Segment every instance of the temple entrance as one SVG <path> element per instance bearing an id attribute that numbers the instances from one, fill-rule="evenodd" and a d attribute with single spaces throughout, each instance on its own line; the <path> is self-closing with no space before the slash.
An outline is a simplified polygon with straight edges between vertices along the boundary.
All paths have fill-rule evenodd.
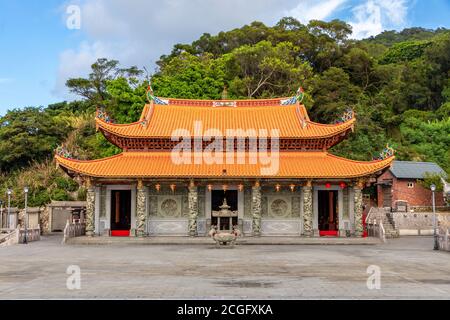
<path id="1" fill-rule="evenodd" d="M 334 190 L 318 190 L 318 223 L 319 231 L 321 236 L 338 236 L 338 191 Z"/>
<path id="2" fill-rule="evenodd" d="M 131 190 L 112 190 L 111 193 L 111 236 L 130 236 L 131 220 Z"/>
<path id="3" fill-rule="evenodd" d="M 238 224 L 238 190 L 229 190 L 225 191 L 221 190 L 211 190 L 211 225 L 216 225 L 218 228 L 218 230 L 232 230 L 233 226 Z"/>

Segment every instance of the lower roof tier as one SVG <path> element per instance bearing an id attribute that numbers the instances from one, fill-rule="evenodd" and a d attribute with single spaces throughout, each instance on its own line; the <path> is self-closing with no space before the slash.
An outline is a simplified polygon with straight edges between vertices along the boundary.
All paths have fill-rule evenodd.
<path id="1" fill-rule="evenodd" d="M 99 178 L 300 178 L 340 178 L 353 178 L 366 176 L 377 173 L 390 166 L 395 157 L 392 156 L 383 160 L 367 161 L 369 162 L 351 160 L 336 156 L 326 152 L 281 152 L 270 157 L 259 158 L 260 154 L 253 154 L 245 153 L 244 164 L 239 164 L 235 155 L 233 165 L 226 157 L 222 157 L 223 164 L 209 164 L 202 154 L 196 155 L 192 154 L 190 164 L 185 163 L 177 164 L 179 158 L 173 159 L 171 152 L 124 152 L 114 156 L 97 160 L 85 161 L 66 158 L 56 155 L 55 157 L 58 164 L 71 174 L 77 173 L 82 175 Z"/>

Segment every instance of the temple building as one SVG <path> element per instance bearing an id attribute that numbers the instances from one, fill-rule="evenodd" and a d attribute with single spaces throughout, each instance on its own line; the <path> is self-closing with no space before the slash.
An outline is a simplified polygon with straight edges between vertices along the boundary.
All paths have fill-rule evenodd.
<path id="1" fill-rule="evenodd" d="M 353 111 L 349 110 L 335 124 L 322 124 L 311 121 L 299 95 L 291 98 L 241 100 L 199 100 L 160 98 L 150 95 L 149 103 L 144 107 L 139 121 L 129 124 L 116 124 L 102 111 L 97 111 L 96 124 L 99 131 L 113 144 L 122 149 L 122 153 L 107 158 L 87 161 L 75 159 L 62 148 L 58 149 L 55 156 L 58 165 L 71 176 L 83 182 L 87 190 L 86 233 L 91 236 L 206 236 L 212 225 L 221 230 L 239 228 L 243 236 L 363 236 L 362 209 L 362 189 L 376 182 L 377 177 L 387 170 L 394 158 L 392 149 L 388 148 L 374 161 L 355 161 L 333 155 L 327 150 L 346 138 L 353 131 L 356 119 Z"/>

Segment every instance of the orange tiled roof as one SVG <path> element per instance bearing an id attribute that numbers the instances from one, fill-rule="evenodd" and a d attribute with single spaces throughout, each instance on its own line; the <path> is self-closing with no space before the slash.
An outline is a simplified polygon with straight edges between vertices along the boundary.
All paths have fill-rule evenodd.
<path id="1" fill-rule="evenodd" d="M 233 178 L 252 178 L 263 177 L 260 169 L 268 165 L 254 164 L 249 164 L 247 160 L 245 164 L 176 164 L 172 161 L 170 152 L 124 152 L 115 156 L 98 160 L 86 161 L 74 160 L 55 156 L 57 163 L 67 169 L 87 176 L 113 178 L 152 178 L 218 178 L 222 177 Z M 350 178 L 366 176 L 381 170 L 389 166 L 395 157 L 391 157 L 386 159 L 367 162 L 350 160 L 332 155 L 326 152 L 279 152 L 279 170 L 277 174 L 268 176 L 274 178 Z M 225 168 L 226 176 L 222 175 Z"/>
<path id="2" fill-rule="evenodd" d="M 129 124 L 112 124 L 97 118 L 97 125 L 103 130 L 118 136 L 138 138 L 147 137 L 171 137 L 175 129 L 186 129 L 194 136 L 194 123 L 200 120 L 202 124 L 202 133 L 209 128 L 218 129 L 226 136 L 226 129 L 254 129 L 258 132 L 259 128 L 267 130 L 269 135 L 271 129 L 278 129 L 281 138 L 324 138 L 334 136 L 349 130 L 355 123 L 355 117 L 346 122 L 338 124 L 321 124 L 310 121 L 304 106 L 300 104 L 284 106 L 279 105 L 280 99 L 254 100 L 236 100 L 236 107 L 213 107 L 211 100 L 192 100 L 170 99 L 170 105 L 161 105 L 153 104 L 145 106 L 140 121 Z M 306 126 L 302 127 L 302 118 L 306 122 Z M 146 125 L 141 124 L 143 120 L 147 121 Z"/>

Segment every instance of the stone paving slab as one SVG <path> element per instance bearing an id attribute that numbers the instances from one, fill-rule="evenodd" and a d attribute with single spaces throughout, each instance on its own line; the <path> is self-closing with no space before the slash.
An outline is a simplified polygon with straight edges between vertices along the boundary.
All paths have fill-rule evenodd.
<path id="1" fill-rule="evenodd" d="M 147 237 L 142 238 L 136 237 L 90 237 L 84 236 L 82 237 L 71 238 L 65 243 L 69 245 L 157 245 L 214 245 L 215 243 L 211 238 L 207 237 Z M 301 237 L 242 237 L 237 240 L 236 245 L 375 245 L 383 243 L 379 238 L 349 238 L 327 237 L 313 237 L 309 238 Z"/>
<path id="2" fill-rule="evenodd" d="M 229 250 L 217 249 L 213 246 L 186 245 L 182 246 L 170 245 L 145 246 L 133 244 L 125 245 L 61 245 L 61 236 L 51 236 L 27 245 L 16 245 L 0 248 L 0 299 L 247 299 L 437 299 L 450 299 L 450 252 L 432 251 L 433 237 L 408 237 L 389 240 L 387 244 L 342 246 L 298 245 L 267 245 L 237 246 Z M 81 290 L 69 290 L 66 285 L 69 276 L 66 272 L 69 265 L 79 266 L 81 273 Z M 368 277 L 367 268 L 372 265 L 380 268 L 380 289 L 368 290 L 367 283 Z"/>

